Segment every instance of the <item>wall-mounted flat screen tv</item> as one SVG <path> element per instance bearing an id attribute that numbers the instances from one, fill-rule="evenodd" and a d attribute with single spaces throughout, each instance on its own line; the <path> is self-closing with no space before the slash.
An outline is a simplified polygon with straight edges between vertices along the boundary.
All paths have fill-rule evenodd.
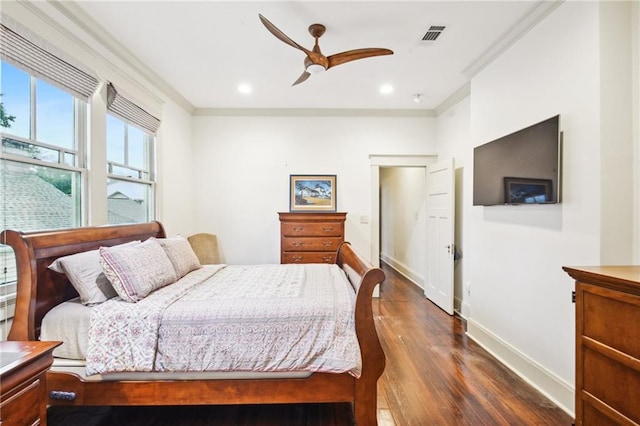
<path id="1" fill-rule="evenodd" d="M 538 204 L 550 204 L 560 202 L 560 178 L 561 144 L 559 121 L 561 116 L 557 115 L 550 118 L 475 148 L 474 155 L 473 205 Z"/>

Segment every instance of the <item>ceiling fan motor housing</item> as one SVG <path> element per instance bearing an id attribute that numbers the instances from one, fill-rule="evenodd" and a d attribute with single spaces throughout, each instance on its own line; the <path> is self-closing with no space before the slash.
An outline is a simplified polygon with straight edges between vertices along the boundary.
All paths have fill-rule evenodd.
<path id="1" fill-rule="evenodd" d="M 323 56 L 316 59 L 320 59 L 314 62 L 309 56 L 305 57 L 304 64 L 305 69 L 311 74 L 316 74 L 320 72 L 325 71 L 328 67 L 328 62 L 327 58 Z"/>

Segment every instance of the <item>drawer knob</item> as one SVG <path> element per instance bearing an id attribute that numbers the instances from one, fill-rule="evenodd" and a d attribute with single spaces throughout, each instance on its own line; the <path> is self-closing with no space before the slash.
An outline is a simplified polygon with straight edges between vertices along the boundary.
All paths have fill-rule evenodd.
<path id="1" fill-rule="evenodd" d="M 299 241 L 294 241 L 290 244 L 292 244 L 292 246 L 297 247 L 301 247 L 303 246 L 303 242 Z"/>
<path id="2" fill-rule="evenodd" d="M 62 391 L 57 391 L 55 390 L 50 392 L 50 398 L 56 400 L 62 400 L 71 401 L 76 399 L 76 393 L 74 392 Z"/>
<path id="3" fill-rule="evenodd" d="M 325 247 L 329 247 L 333 245 L 333 241 L 324 241 L 323 244 Z"/>
<path id="4" fill-rule="evenodd" d="M 323 229 L 323 231 L 328 232 L 335 230 L 333 226 L 325 226 L 321 229 Z"/>
<path id="5" fill-rule="evenodd" d="M 292 261 L 295 262 L 301 262 L 303 259 L 303 257 L 301 256 L 292 256 Z"/>
<path id="6" fill-rule="evenodd" d="M 328 263 L 332 263 L 333 261 L 333 256 L 323 256 L 322 258 L 323 262 Z"/>
<path id="7" fill-rule="evenodd" d="M 295 226 L 291 229 L 295 232 L 299 232 L 302 231 L 304 227 L 302 226 Z"/>

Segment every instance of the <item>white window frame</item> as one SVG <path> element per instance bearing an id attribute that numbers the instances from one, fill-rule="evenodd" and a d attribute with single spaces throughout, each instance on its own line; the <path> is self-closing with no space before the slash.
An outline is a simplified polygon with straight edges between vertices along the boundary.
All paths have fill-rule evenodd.
<path id="1" fill-rule="evenodd" d="M 109 160 L 107 154 L 107 179 L 124 181 L 147 185 L 151 188 L 149 189 L 150 198 L 147 202 L 147 221 L 151 221 L 155 219 L 156 189 L 155 164 L 155 153 L 156 137 L 147 130 L 132 124 L 118 115 L 107 111 L 107 115 L 120 121 L 124 124 L 125 128 L 124 141 L 124 163 Z M 128 153 L 129 137 L 129 127 L 135 127 L 141 130 L 144 136 L 147 147 L 147 162 L 148 168 L 147 170 L 129 165 Z M 113 172 L 114 167 L 121 167 L 138 173 L 138 178 L 120 175 Z M 146 174 L 149 178 L 142 178 Z M 108 149 L 108 136 L 107 138 L 107 151 Z"/>
<path id="2" fill-rule="evenodd" d="M 87 220 L 87 198 L 86 194 L 87 180 L 87 160 L 86 155 L 88 136 L 88 124 L 89 104 L 63 89 L 59 89 L 71 95 L 74 101 L 74 150 L 38 141 L 36 132 L 37 122 L 37 96 L 36 83 L 38 79 L 27 71 L 21 70 L 30 76 L 30 137 L 26 138 L 11 134 L 11 128 L 0 128 L 0 134 L 3 141 L 4 138 L 58 152 L 58 162 L 53 162 L 30 158 L 25 156 L 5 152 L 4 147 L 0 147 L 0 159 L 16 162 L 41 166 L 80 173 L 80 203 L 79 226 L 85 225 Z M 65 157 L 67 153 L 73 154 L 76 159 L 74 167 L 65 163 Z M 48 84 L 52 83 L 41 80 Z"/>

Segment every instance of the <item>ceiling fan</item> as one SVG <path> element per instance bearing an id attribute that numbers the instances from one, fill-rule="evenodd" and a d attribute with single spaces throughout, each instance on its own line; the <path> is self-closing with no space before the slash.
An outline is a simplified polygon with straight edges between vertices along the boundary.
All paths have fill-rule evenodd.
<path id="1" fill-rule="evenodd" d="M 304 52 L 306 55 L 304 62 L 305 70 L 293 84 L 296 85 L 303 82 L 308 79 L 311 74 L 315 74 L 329 69 L 338 65 L 355 60 L 376 56 L 393 54 L 393 51 L 383 48 L 364 48 L 351 50 L 331 55 L 327 57 L 320 50 L 318 43 L 318 38 L 322 36 L 326 29 L 324 25 L 320 24 L 313 24 L 308 27 L 308 31 L 315 39 L 315 43 L 313 49 L 309 50 L 295 42 L 259 13 L 260 20 L 273 35 L 285 43 Z"/>

